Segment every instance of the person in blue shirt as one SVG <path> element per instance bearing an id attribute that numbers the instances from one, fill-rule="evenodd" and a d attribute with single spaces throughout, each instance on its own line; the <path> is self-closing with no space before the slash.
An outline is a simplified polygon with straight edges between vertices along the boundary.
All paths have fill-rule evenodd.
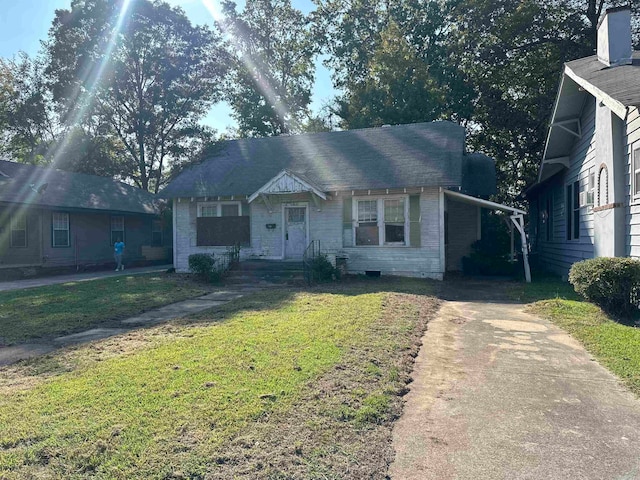
<path id="1" fill-rule="evenodd" d="M 115 271 L 124 270 L 124 266 L 122 263 L 122 258 L 125 246 L 124 242 L 119 238 L 114 244 L 114 256 L 116 263 L 116 267 Z"/>

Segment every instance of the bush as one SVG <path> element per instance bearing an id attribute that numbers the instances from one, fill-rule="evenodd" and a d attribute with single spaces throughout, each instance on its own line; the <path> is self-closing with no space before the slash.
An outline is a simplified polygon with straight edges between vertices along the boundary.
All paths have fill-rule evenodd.
<path id="1" fill-rule="evenodd" d="M 640 287 L 640 261 L 629 258 L 616 258 L 602 257 L 581 261 L 572 265 L 569 275 L 569 281 L 573 286 L 576 292 L 588 300 L 596 304 L 608 313 L 630 317 L 638 310 L 639 301 L 638 294 Z"/>
<path id="2" fill-rule="evenodd" d="M 328 259 L 326 255 L 320 254 L 319 256 L 315 257 L 312 261 L 310 266 L 313 277 L 316 281 L 328 281 L 332 280 L 334 276 L 339 277 L 339 272 L 331 263 Z"/>
<path id="3" fill-rule="evenodd" d="M 193 254 L 188 257 L 189 270 L 204 281 L 215 282 L 220 279 L 220 274 L 216 267 L 216 262 L 213 254 Z"/>

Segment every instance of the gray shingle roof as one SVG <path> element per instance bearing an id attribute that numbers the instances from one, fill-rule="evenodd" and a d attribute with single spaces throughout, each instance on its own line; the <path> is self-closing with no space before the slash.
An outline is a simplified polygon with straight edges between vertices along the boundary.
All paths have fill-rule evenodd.
<path id="1" fill-rule="evenodd" d="M 625 106 L 640 106 L 640 52 L 636 50 L 633 54 L 633 60 L 631 65 L 622 65 L 614 67 L 608 67 L 599 61 L 597 56 L 591 56 L 572 61 L 566 64 L 574 73 Z"/>
<path id="2" fill-rule="evenodd" d="M 251 195 L 282 170 L 288 170 L 307 179 L 324 191 L 334 191 L 395 188 L 423 186 L 459 186 L 461 181 L 466 129 L 454 123 L 443 121 L 334 132 L 227 141 L 219 154 L 182 172 L 160 193 L 162 197 Z"/>
<path id="3" fill-rule="evenodd" d="M 0 160 L 0 202 L 27 204 L 56 208 L 102 210 L 129 213 L 156 214 L 158 210 L 155 196 L 137 188 L 109 178 L 69 172 Z M 30 184 L 36 189 L 45 183 L 48 187 L 41 193 L 35 193 Z"/>

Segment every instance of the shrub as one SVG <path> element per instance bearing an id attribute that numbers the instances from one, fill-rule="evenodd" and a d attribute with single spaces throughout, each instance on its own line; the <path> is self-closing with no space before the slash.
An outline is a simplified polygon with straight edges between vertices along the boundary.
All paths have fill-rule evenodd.
<path id="1" fill-rule="evenodd" d="M 639 300 L 638 295 L 640 287 L 640 261 L 629 258 L 617 258 L 601 257 L 578 262 L 573 265 L 569 274 L 569 281 L 573 286 L 576 292 L 588 300 L 596 304 L 609 313 L 629 317 L 638 309 Z"/>
<path id="2" fill-rule="evenodd" d="M 220 280 L 220 274 L 216 267 L 216 262 L 213 254 L 193 254 L 188 257 L 189 270 L 204 281 L 214 282 Z"/>
<path id="3" fill-rule="evenodd" d="M 320 254 L 312 260 L 310 267 L 313 277 L 317 281 L 328 281 L 332 280 L 334 276 L 339 277 L 339 272 L 331 263 L 328 259 L 326 255 Z"/>

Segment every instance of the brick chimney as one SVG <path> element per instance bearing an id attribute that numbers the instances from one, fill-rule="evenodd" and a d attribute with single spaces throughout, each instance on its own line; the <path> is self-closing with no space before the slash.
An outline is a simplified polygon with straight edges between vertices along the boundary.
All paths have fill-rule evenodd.
<path id="1" fill-rule="evenodd" d="M 597 54 L 599 61 L 608 66 L 614 66 L 628 64 L 632 64 L 631 10 L 629 6 L 612 8 L 607 9 L 599 21 L 597 35 Z"/>

